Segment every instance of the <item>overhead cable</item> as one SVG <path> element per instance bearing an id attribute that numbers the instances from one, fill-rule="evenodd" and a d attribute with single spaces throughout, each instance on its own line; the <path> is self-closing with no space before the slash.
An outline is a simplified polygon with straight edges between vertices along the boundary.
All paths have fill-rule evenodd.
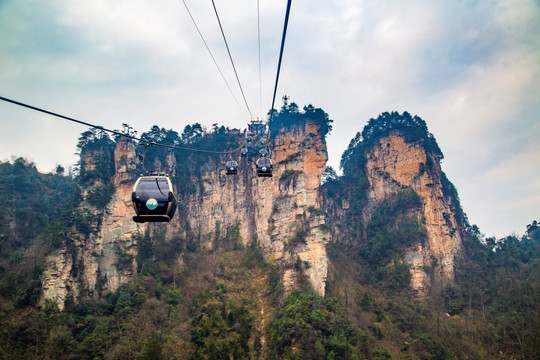
<path id="1" fill-rule="evenodd" d="M 23 107 L 27 108 L 50 115 L 80 124 L 106 132 L 138 141 L 141 144 L 147 146 L 153 146 L 164 147 L 169 149 L 173 149 L 195 152 L 218 154 L 230 154 L 238 151 L 246 145 L 246 141 L 238 148 L 228 151 L 215 151 L 192 148 L 158 143 L 141 138 L 140 138 L 114 130 L 108 129 L 102 126 L 96 125 L 50 111 L 20 102 L 0 96 L 0 100 L 14 104 Z"/>
<path id="2" fill-rule="evenodd" d="M 228 45 L 224 31 L 221 23 L 217 9 L 215 5 L 214 0 L 212 0 L 213 7 L 215 12 L 218 23 L 225 43 L 230 60 L 237 80 L 240 90 L 242 94 L 243 98 L 251 119 L 253 119 L 253 116 L 247 101 L 236 69 L 230 50 Z"/>
<path id="3" fill-rule="evenodd" d="M 282 37 L 280 53 L 279 58 L 275 84 L 273 96 L 271 110 L 270 108 L 271 113 L 269 121 L 271 121 L 273 117 L 274 113 L 274 107 L 276 95 L 279 79 L 280 72 L 284 47 L 286 37 L 287 29 L 289 18 L 290 11 L 292 0 L 288 0 L 287 6 Z"/>
<path id="4" fill-rule="evenodd" d="M 193 23 L 203 42 L 214 63 L 216 66 L 220 74 L 231 94 L 238 106 L 240 106 L 240 105 L 233 92 L 230 86 L 220 68 L 207 43 L 194 18 L 185 1 L 186 0 L 182 0 L 183 3 Z"/>
<path id="5" fill-rule="evenodd" d="M 263 115 L 262 108 L 262 87 L 261 66 L 261 46 L 260 17 L 260 11 L 259 0 L 257 0 L 257 26 L 258 32 L 257 30 L 258 36 L 258 54 L 259 76 L 259 112 L 261 115 L 261 119 Z"/>

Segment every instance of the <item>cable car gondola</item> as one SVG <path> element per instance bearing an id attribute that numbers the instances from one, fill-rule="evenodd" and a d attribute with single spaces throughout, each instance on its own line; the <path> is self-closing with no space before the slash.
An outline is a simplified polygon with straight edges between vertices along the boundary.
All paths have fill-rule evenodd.
<path id="1" fill-rule="evenodd" d="M 241 157 L 246 157 L 248 153 L 248 149 L 246 148 L 242 148 L 241 151 Z"/>
<path id="2" fill-rule="evenodd" d="M 177 201 L 172 188 L 172 184 L 169 177 L 163 173 L 157 173 L 139 177 L 135 184 L 132 195 L 133 206 L 137 215 L 132 218 L 136 223 L 152 222 L 170 222 L 175 213 L 177 206 Z"/>
<path id="3" fill-rule="evenodd" d="M 260 149 L 259 152 L 260 156 L 263 157 L 267 157 L 268 155 L 268 151 L 265 149 Z"/>
<path id="4" fill-rule="evenodd" d="M 238 169 L 238 165 L 237 161 L 231 160 L 232 161 L 228 161 L 226 165 L 226 173 L 229 174 L 237 174 Z"/>
<path id="5" fill-rule="evenodd" d="M 257 175 L 260 177 L 272 177 L 272 163 L 270 159 L 265 157 L 262 157 L 257 160 L 256 166 L 257 170 Z"/>

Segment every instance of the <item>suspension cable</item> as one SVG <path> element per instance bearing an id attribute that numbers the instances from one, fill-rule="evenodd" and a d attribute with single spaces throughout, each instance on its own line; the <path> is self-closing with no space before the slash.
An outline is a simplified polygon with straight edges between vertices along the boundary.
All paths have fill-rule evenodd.
<path id="1" fill-rule="evenodd" d="M 263 117 L 262 106 L 262 86 L 261 65 L 261 42 L 260 21 L 260 11 L 259 0 L 257 0 L 257 19 L 258 41 L 258 54 L 259 76 L 259 112 L 261 116 L 261 118 Z"/>
<path id="2" fill-rule="evenodd" d="M 240 89 L 246 106 L 250 116 L 253 120 L 253 116 L 247 101 L 236 69 L 230 50 L 228 45 L 224 31 L 219 17 L 217 9 L 215 5 L 214 0 L 212 0 L 213 7 L 216 15 L 223 38 L 225 43 L 230 60 L 237 80 Z"/>
<path id="3" fill-rule="evenodd" d="M 281 66 L 284 47 L 286 36 L 287 29 L 289 18 L 290 11 L 292 0 L 288 0 L 283 30 L 281 46 L 279 58 L 277 71 L 275 84 L 272 102 L 271 111 L 269 122 L 271 122 L 272 119 L 274 114 L 274 107 L 276 95 L 278 84 Z"/>
<path id="4" fill-rule="evenodd" d="M 141 144 L 147 146 L 155 146 L 164 147 L 170 149 L 184 150 L 186 151 L 206 153 L 217 154 L 231 154 L 241 149 L 245 146 L 246 142 L 245 140 L 239 147 L 229 151 L 217 151 L 198 149 L 174 145 L 162 144 L 147 140 L 143 138 L 140 138 L 114 130 L 109 129 L 102 126 L 96 125 L 56 113 L 20 102 L 0 96 L 0 100 L 33 110 L 70 121 L 116 135 L 128 138 L 137 141 Z"/>
<path id="5" fill-rule="evenodd" d="M 233 92 L 223 73 L 218 64 L 205 39 L 189 9 L 187 3 L 183 0 L 182 1 L 194 25 L 204 44 L 213 61 L 217 68 L 220 74 L 231 94 L 238 106 L 240 106 L 240 105 Z"/>

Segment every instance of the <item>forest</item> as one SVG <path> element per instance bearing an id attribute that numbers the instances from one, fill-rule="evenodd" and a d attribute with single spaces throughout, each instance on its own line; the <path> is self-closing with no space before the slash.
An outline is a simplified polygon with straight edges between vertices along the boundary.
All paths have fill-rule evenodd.
<path id="1" fill-rule="evenodd" d="M 19 157 L 0 164 L 0 256 L 0 359 L 380 359 L 539 359 L 540 351 L 540 222 L 524 218 L 524 234 L 499 238 L 485 237 L 477 226 L 471 225 L 459 203 L 458 192 L 443 173 L 443 189 L 456 205 L 455 209 L 465 249 L 457 265 L 454 283 L 432 289 L 428 297 L 419 301 L 411 291 L 409 266 L 402 260 L 407 243 L 425 241 L 426 231 L 422 221 L 412 215 L 423 205 L 418 193 L 406 188 L 374 207 L 368 220 L 361 215 L 368 205 L 367 192 L 370 185 L 365 171 L 366 151 L 385 135 L 398 132 L 409 142 L 421 143 L 426 152 L 441 160 L 443 154 L 421 117 L 391 112 L 372 120 L 353 138 L 342 158 L 343 176 L 327 167 L 322 188 L 326 226 L 342 229 L 343 239 L 326 244 L 330 264 L 325 297 L 318 295 L 305 280 L 292 292 L 284 291 L 279 268 L 271 261 L 265 260 L 256 244 L 242 247 L 237 226 L 214 233 L 217 247 L 209 252 L 200 247 L 195 233 L 189 230 L 169 240 L 160 226 L 132 234 L 137 244 L 135 279 L 112 292 L 105 289 L 97 296 L 67 301 L 63 312 L 52 302 L 40 303 L 45 257 L 61 247 L 74 252 L 74 243 L 100 231 L 105 210 L 114 193 L 114 149 L 119 139 L 93 128 L 82 133 L 77 148 L 80 158 L 74 174 L 67 174 L 62 165 L 49 174 L 39 173 L 34 163 Z M 202 149 L 233 149 L 243 135 L 216 124 L 209 130 L 197 123 L 186 126 L 182 133 L 154 126 L 140 137 L 153 142 Z M 173 150 L 176 166 L 172 179 L 177 189 L 180 209 L 186 196 L 193 193 L 202 168 L 211 160 L 210 155 Z M 322 139 L 333 129 L 327 113 L 310 105 L 301 112 L 293 102 L 276 113 L 269 131 L 288 131 L 309 119 L 318 123 Z M 145 157 L 133 172 L 139 174 L 167 157 L 167 148 L 139 146 L 137 152 Z M 342 224 L 329 209 L 345 201 L 350 205 Z M 89 154 L 100 157 L 91 171 L 85 165 Z M 125 265 L 120 257 L 119 267 L 129 266 L 129 254 L 125 254 Z M 77 264 L 71 272 L 74 278 L 84 265 Z M 299 262 L 295 266 L 300 268 L 307 265 Z"/>

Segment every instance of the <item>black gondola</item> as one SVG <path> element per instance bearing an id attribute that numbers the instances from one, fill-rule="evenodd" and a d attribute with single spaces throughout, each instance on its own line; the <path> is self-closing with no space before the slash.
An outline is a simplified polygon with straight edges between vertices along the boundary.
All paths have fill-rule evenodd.
<path id="1" fill-rule="evenodd" d="M 260 149 L 259 152 L 260 156 L 263 157 L 267 157 L 268 155 L 268 151 L 265 149 Z"/>
<path id="2" fill-rule="evenodd" d="M 241 155 L 242 157 L 246 157 L 248 153 L 248 149 L 246 148 L 242 148 L 241 151 Z"/>
<path id="3" fill-rule="evenodd" d="M 263 157 L 258 159 L 256 165 L 257 171 L 257 175 L 260 177 L 272 177 L 272 163 L 270 159 L 265 157 Z"/>
<path id="4" fill-rule="evenodd" d="M 252 142 L 253 138 L 251 135 L 248 135 L 247 138 L 247 142 L 250 143 Z"/>
<path id="5" fill-rule="evenodd" d="M 226 173 L 229 174 L 237 174 L 238 169 L 238 165 L 237 161 L 231 160 L 232 161 L 228 161 L 226 165 Z"/>
<path id="6" fill-rule="evenodd" d="M 136 182 L 132 194 L 133 206 L 137 215 L 132 218 L 136 223 L 152 222 L 170 222 L 175 213 L 177 206 L 177 201 L 172 188 L 172 184 L 168 176 L 163 173 L 158 173 L 145 176 L 141 176 Z"/>

